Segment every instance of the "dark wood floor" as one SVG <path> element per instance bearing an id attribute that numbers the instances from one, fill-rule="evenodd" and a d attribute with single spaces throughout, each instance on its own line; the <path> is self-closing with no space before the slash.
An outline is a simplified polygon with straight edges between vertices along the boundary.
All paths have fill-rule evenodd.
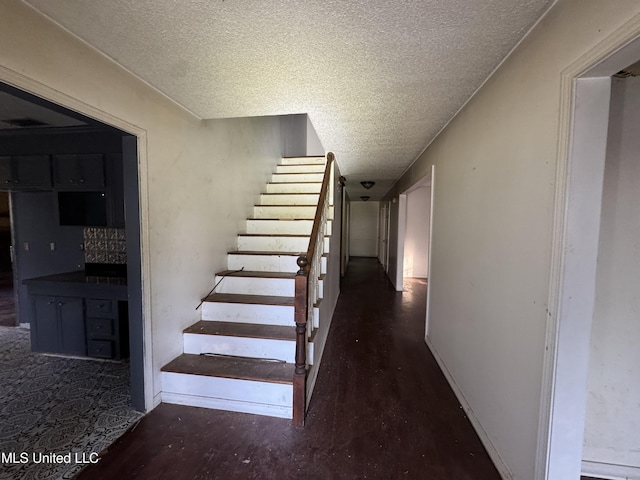
<path id="1" fill-rule="evenodd" d="M 343 285 L 305 427 L 297 430 L 288 420 L 162 404 L 142 419 L 138 425 L 112 446 L 97 465 L 89 466 L 79 475 L 79 479 L 319 479 L 369 479 L 496 480 L 500 477 L 424 342 L 424 327 L 426 284 L 424 280 L 409 280 L 403 293 L 395 293 L 376 259 L 352 258 Z"/>

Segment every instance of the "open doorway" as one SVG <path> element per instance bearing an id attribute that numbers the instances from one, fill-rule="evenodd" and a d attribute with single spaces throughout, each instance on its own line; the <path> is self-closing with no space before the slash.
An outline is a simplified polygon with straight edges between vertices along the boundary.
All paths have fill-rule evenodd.
<path id="1" fill-rule="evenodd" d="M 640 83 L 634 78 L 635 63 L 640 57 L 640 25 L 636 23 L 635 28 L 625 27 L 625 31 L 612 37 L 572 65 L 563 75 L 563 106 L 566 122 L 561 125 L 560 137 L 565 143 L 560 153 L 558 227 L 555 233 L 553 274 L 549 303 L 548 354 L 546 360 L 546 381 L 544 385 L 549 401 L 543 413 L 537 478 L 550 480 L 576 478 L 581 474 L 601 478 L 640 478 L 640 457 L 637 451 L 640 416 L 636 407 L 640 398 L 637 344 L 640 339 L 636 310 L 640 307 L 636 289 L 627 288 L 640 282 L 640 254 L 637 247 L 637 235 L 640 225 L 636 212 L 640 182 L 638 130 L 640 126 Z"/>
<path id="2" fill-rule="evenodd" d="M 15 299 L 14 282 L 14 276 L 12 254 L 12 237 L 10 207 L 10 197 L 8 192 L 4 191 L 0 191 L 0 326 L 18 326 L 17 307 Z"/>
<path id="3" fill-rule="evenodd" d="M 414 278 L 427 280 L 429 273 L 431 234 L 432 173 L 430 172 L 389 203 L 388 213 L 389 217 L 388 230 L 398 235 L 390 235 L 388 245 L 388 274 L 397 291 L 403 291 L 403 278 Z"/>

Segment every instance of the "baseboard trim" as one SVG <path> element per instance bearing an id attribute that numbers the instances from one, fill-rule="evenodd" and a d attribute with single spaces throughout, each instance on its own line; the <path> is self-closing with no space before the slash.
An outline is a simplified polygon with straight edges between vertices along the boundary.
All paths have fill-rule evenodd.
<path id="1" fill-rule="evenodd" d="M 491 441 L 489 436 L 483 428 L 465 397 L 453 378 L 446 366 L 442 358 L 428 336 L 425 336 L 425 341 L 444 375 L 466 414 L 491 459 L 503 480 L 513 480 L 513 474 L 502 459 L 497 450 Z"/>
<path id="2" fill-rule="evenodd" d="M 596 462 L 583 460 L 581 474 L 585 476 L 594 477 L 610 480 L 640 480 L 640 467 L 618 465 Z"/>
<path id="3" fill-rule="evenodd" d="M 206 408 L 219 410 L 230 411 L 282 418 L 292 419 L 292 407 L 278 406 L 218 398 L 204 397 L 193 395 L 183 394 L 168 392 L 162 392 L 162 402 L 166 403 Z"/>

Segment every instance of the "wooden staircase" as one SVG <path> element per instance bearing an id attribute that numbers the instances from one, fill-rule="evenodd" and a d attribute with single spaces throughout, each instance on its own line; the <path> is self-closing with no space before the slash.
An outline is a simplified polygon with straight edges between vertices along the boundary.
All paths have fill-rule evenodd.
<path id="1" fill-rule="evenodd" d="M 246 232 L 238 235 L 237 250 L 228 253 L 227 270 L 217 273 L 214 281 L 218 285 L 214 292 L 203 300 L 200 321 L 183 331 L 184 353 L 162 368 L 162 402 L 290 418 L 293 414 L 293 385 L 296 339 L 294 316 L 294 288 L 298 255 L 307 251 L 326 163 L 325 157 L 289 157 L 282 159 L 254 210 L 253 218 L 247 219 Z M 306 354 L 308 366 L 314 363 L 314 329 L 318 327 L 319 299 L 313 310 Z M 328 220 L 320 273 L 325 274 L 332 221 Z M 323 284 L 321 276 L 318 288 L 322 298 Z"/>

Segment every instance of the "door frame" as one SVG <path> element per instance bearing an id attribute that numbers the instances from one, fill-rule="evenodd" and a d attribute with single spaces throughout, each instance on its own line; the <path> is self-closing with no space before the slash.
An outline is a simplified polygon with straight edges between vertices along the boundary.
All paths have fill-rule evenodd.
<path id="1" fill-rule="evenodd" d="M 12 70 L 0 65 L 0 81 L 20 90 L 39 97 L 65 108 L 79 113 L 97 121 L 116 128 L 135 137 L 137 144 L 137 160 L 136 164 L 138 183 L 139 220 L 137 224 L 140 240 L 138 245 L 140 262 L 140 278 L 135 280 L 140 282 L 141 301 L 140 306 L 141 316 L 139 328 L 142 334 L 142 343 L 136 350 L 141 354 L 131 361 L 139 362 L 131 371 L 143 372 L 142 385 L 138 385 L 139 389 L 131 390 L 132 400 L 136 408 L 146 411 L 153 409 L 154 405 L 153 390 L 153 376 L 151 324 L 150 306 L 151 302 L 150 285 L 148 281 L 150 277 L 150 252 L 146 246 L 149 242 L 148 213 L 148 185 L 147 166 L 148 162 L 147 147 L 147 131 L 105 111 L 90 105 Z"/>
<path id="2" fill-rule="evenodd" d="M 541 405 L 535 476 L 536 480 L 563 480 L 580 477 L 585 424 L 590 332 L 594 302 L 597 254 L 599 239 L 601 203 L 609 115 L 610 76 L 640 59 L 640 15 L 637 15 L 565 69 L 561 76 L 559 136 L 552 253 Z"/>

